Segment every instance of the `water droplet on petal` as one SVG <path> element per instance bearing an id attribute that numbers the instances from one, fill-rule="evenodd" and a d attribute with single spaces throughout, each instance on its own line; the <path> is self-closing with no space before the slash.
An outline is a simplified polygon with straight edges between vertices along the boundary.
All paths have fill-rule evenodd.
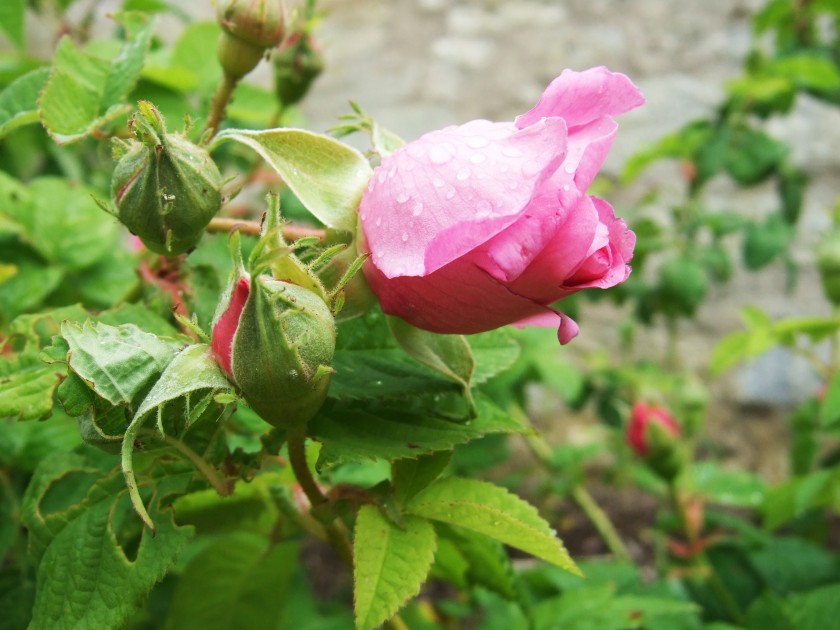
<path id="1" fill-rule="evenodd" d="M 474 164 L 479 164 L 483 163 L 486 159 L 486 155 L 485 155 L 481 153 L 475 153 L 470 156 L 470 161 Z"/>
<path id="2" fill-rule="evenodd" d="M 401 240 L 404 242 L 407 242 L 408 238 L 408 234 L 407 232 L 403 232 L 401 236 Z"/>
<path id="3" fill-rule="evenodd" d="M 566 173 L 571 174 L 575 173 L 575 166 L 571 163 L 566 165 L 565 169 Z"/>
<path id="4" fill-rule="evenodd" d="M 431 149 L 429 156 L 430 161 L 435 164 L 444 164 L 450 161 L 453 157 L 453 153 L 447 145 L 437 145 Z"/>
<path id="5" fill-rule="evenodd" d="M 412 213 L 414 216 L 418 216 L 422 213 L 423 209 L 423 204 L 419 201 L 414 204 L 412 209 Z"/>
<path id="6" fill-rule="evenodd" d="M 532 177 L 537 174 L 541 170 L 541 166 L 539 163 L 531 162 L 525 162 L 522 166 L 522 172 L 523 176 L 528 177 Z"/>
<path id="7" fill-rule="evenodd" d="M 482 136 L 476 136 L 470 137 L 467 141 L 467 145 L 472 148 L 480 148 L 485 147 L 489 144 L 489 140 Z"/>
<path id="8" fill-rule="evenodd" d="M 406 203 L 410 198 L 409 194 L 403 191 L 401 191 L 401 192 L 397 194 L 395 198 L 397 202 L 397 203 L 402 204 Z"/>
<path id="9" fill-rule="evenodd" d="M 503 148 L 502 152 L 504 156 L 515 158 L 522 156 L 522 151 L 517 148 L 508 146 Z"/>
<path id="10" fill-rule="evenodd" d="M 432 182 L 434 186 L 434 187 L 439 188 L 443 186 L 445 181 L 439 178 L 434 178 Z"/>
<path id="11" fill-rule="evenodd" d="M 379 226 L 381 226 L 382 220 L 382 218 L 381 217 L 377 217 L 375 221 L 375 225 L 378 227 Z"/>
<path id="12" fill-rule="evenodd" d="M 454 198 L 455 194 L 456 194 L 455 189 L 450 187 L 446 192 L 445 195 L 446 199 L 450 199 Z"/>
<path id="13" fill-rule="evenodd" d="M 509 166 L 508 165 L 503 163 L 503 164 L 500 165 L 500 171 L 503 173 L 507 172 L 509 170 Z"/>
<path id="14" fill-rule="evenodd" d="M 515 190 L 518 186 L 519 185 L 517 181 L 513 181 L 509 183 L 509 187 L 511 190 Z"/>
<path id="15" fill-rule="evenodd" d="M 459 181 L 463 181 L 467 180 L 470 176 L 471 172 L 469 168 L 462 168 L 458 170 L 457 174 L 457 178 Z"/>
<path id="16" fill-rule="evenodd" d="M 563 185 L 562 189 L 567 192 L 570 190 L 570 185 L 568 184 L 564 184 L 566 185 Z"/>
<path id="17" fill-rule="evenodd" d="M 477 202 L 476 207 L 476 211 L 477 217 L 482 218 L 487 217 L 491 212 L 492 208 L 490 202 L 484 199 L 482 199 Z"/>

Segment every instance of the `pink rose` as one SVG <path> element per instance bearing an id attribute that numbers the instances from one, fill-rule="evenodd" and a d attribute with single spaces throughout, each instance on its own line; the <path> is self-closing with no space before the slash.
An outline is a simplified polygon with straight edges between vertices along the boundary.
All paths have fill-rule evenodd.
<path id="1" fill-rule="evenodd" d="M 597 67 L 580 73 L 567 70 L 550 84 L 535 107 L 512 122 L 473 121 L 429 133 L 381 160 L 360 203 L 361 223 L 371 258 L 364 272 L 384 311 L 432 332 L 469 334 L 490 330 L 506 324 L 557 326 L 560 343 L 567 343 L 579 332 L 576 323 L 551 307 L 552 303 L 587 287 L 611 288 L 628 277 L 635 236 L 607 202 L 585 194 L 612 144 L 618 126 L 612 117 L 643 104 L 643 96 L 626 76 Z"/>

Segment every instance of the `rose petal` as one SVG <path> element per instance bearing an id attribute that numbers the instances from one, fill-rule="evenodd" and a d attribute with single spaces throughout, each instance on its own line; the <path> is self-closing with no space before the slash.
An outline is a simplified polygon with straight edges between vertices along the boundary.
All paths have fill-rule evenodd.
<path id="1" fill-rule="evenodd" d="M 581 72 L 564 70 L 561 75 L 551 82 L 533 109 L 515 119 L 515 125 L 520 128 L 528 126 L 545 117 L 561 117 L 566 120 L 570 130 L 579 125 L 583 125 L 604 116 L 616 116 L 631 110 L 643 104 L 645 100 L 638 88 L 624 74 L 610 72 L 606 67 L 597 67 Z"/>
<path id="2" fill-rule="evenodd" d="M 446 266 L 424 277 L 398 277 L 389 279 L 372 264 L 365 264 L 364 271 L 367 279 L 379 299 L 384 312 L 401 317 L 413 325 L 429 331 L 443 333 L 469 334 L 487 331 L 542 313 L 552 312 L 546 307 L 512 292 L 476 266 L 471 264 Z"/>
<path id="3" fill-rule="evenodd" d="M 561 120 L 541 121 L 521 131 L 509 123 L 477 121 L 427 134 L 385 159 L 375 172 L 359 208 L 364 232 L 378 268 L 386 277 L 422 275 L 431 273 L 481 244 L 515 221 L 540 184 L 554 174 L 565 155 L 566 124 Z"/>
<path id="4" fill-rule="evenodd" d="M 575 321 L 566 315 L 558 311 L 548 310 L 548 311 L 529 317 L 514 323 L 513 325 L 520 328 L 528 327 L 530 326 L 552 328 L 557 327 L 557 334 L 559 342 L 563 345 L 568 343 L 579 334 L 579 327 Z"/>

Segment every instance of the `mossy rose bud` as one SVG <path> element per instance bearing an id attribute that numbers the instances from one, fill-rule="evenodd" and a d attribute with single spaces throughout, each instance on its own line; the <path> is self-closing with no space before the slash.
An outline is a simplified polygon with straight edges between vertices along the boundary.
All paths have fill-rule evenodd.
<path id="1" fill-rule="evenodd" d="M 134 139 L 122 146 L 112 178 L 111 192 L 119 220 L 152 251 L 167 256 L 176 256 L 194 248 L 207 225 L 221 206 L 221 174 L 207 151 L 191 142 L 184 135 L 167 133 L 161 114 L 151 103 L 140 101 L 138 113 L 131 119 L 130 126 Z"/>
<path id="2" fill-rule="evenodd" d="M 336 330 L 332 314 L 324 301 L 313 292 L 298 285 L 263 276 L 251 279 L 244 275 L 235 281 L 225 298 L 213 328 L 212 346 L 216 359 L 237 386 L 248 403 L 262 418 L 274 426 L 287 429 L 304 425 L 318 410 L 326 398 L 332 371 L 330 367 L 335 349 Z"/>
<path id="3" fill-rule="evenodd" d="M 240 78 L 252 70 L 259 62 L 266 50 L 276 47 L 282 42 L 285 32 L 285 8 L 282 0 L 221 0 L 218 5 L 217 20 L 222 29 L 217 50 L 218 59 L 224 70 L 229 76 Z"/>

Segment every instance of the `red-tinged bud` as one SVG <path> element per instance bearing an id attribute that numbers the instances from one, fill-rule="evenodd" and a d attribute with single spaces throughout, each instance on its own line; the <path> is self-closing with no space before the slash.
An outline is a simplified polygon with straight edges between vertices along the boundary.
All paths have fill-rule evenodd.
<path id="1" fill-rule="evenodd" d="M 259 62 L 266 50 L 276 47 L 282 42 L 285 32 L 285 8 L 282 0 L 221 0 L 218 5 L 217 18 L 222 30 L 218 45 L 217 54 L 220 63 L 227 74 L 237 79 L 249 73 Z"/>
<path id="2" fill-rule="evenodd" d="M 263 276 L 248 279 L 244 276 L 236 280 L 223 302 L 227 305 L 219 314 L 214 325 L 212 347 L 217 360 L 234 382 L 249 405 L 265 420 L 274 426 L 287 429 L 305 424 L 318 410 L 326 399 L 335 347 L 336 330 L 332 314 L 323 299 L 310 290 L 294 284 Z"/>
<path id="3" fill-rule="evenodd" d="M 231 365 L 232 357 L 233 340 L 239 321 L 250 291 L 250 280 L 246 275 L 237 280 L 229 297 L 229 305 L 226 310 L 221 313 L 213 328 L 212 341 L 212 351 L 217 361 L 227 374 L 232 378 L 232 369 Z"/>
<path id="4" fill-rule="evenodd" d="M 162 115 L 150 102 L 140 101 L 138 112 L 131 119 L 130 126 L 134 139 L 115 147 L 115 155 L 118 159 L 112 178 L 111 191 L 118 219 L 151 250 L 162 255 L 173 257 L 194 249 L 206 227 L 221 206 L 221 175 L 216 165 L 205 149 L 194 144 L 183 135 L 167 133 Z"/>
<path id="5" fill-rule="evenodd" d="M 681 445 L 681 428 L 668 411 L 660 407 L 637 401 L 633 407 L 631 419 L 626 432 L 627 441 L 633 450 L 649 464 L 654 471 L 666 480 L 672 479 L 681 471 L 684 455 Z"/>

